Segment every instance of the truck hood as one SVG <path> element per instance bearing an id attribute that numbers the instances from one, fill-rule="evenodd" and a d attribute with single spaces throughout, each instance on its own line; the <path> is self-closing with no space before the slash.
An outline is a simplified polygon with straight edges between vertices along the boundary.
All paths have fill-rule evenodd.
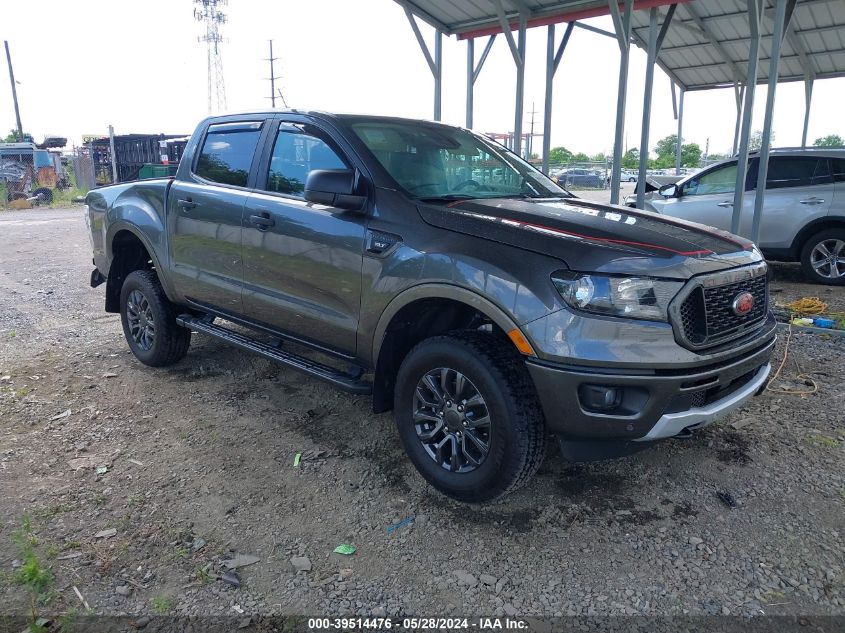
<path id="1" fill-rule="evenodd" d="M 554 199 L 495 198 L 464 200 L 439 205 L 425 204 L 418 207 L 425 222 L 441 228 L 513 246 L 557 258 L 574 271 L 648 275 L 686 280 L 693 275 L 751 263 L 762 259 L 753 244 L 742 238 L 723 231 L 651 212 L 591 202 L 576 198 Z"/>

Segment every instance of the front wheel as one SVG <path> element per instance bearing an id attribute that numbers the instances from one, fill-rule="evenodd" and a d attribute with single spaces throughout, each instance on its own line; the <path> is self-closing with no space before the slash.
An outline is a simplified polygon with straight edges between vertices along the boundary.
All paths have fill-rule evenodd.
<path id="1" fill-rule="evenodd" d="M 448 496 L 463 502 L 487 502 L 507 493 L 526 483 L 541 465 L 545 452 L 544 421 L 535 391 L 522 358 L 509 343 L 482 332 L 461 332 L 424 340 L 407 355 L 398 372 L 395 394 L 396 423 L 403 446 L 420 474 L 434 487 Z"/>
<path id="2" fill-rule="evenodd" d="M 845 285 L 845 230 L 836 228 L 822 231 L 809 238 L 802 249 L 801 256 L 801 264 L 804 274 L 815 282 L 830 285 Z"/>
<path id="3" fill-rule="evenodd" d="M 123 284 L 120 297 L 120 314 L 125 337 L 133 354 L 144 364 L 155 367 L 167 366 L 175 363 L 185 356 L 190 345 L 191 331 L 177 324 L 173 307 L 166 296 L 155 273 L 149 270 L 138 270 L 128 275 Z"/>

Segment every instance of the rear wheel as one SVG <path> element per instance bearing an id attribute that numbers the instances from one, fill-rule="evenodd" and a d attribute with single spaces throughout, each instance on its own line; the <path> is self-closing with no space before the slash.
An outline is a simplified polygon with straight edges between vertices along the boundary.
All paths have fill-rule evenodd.
<path id="1" fill-rule="evenodd" d="M 522 358 L 509 343 L 480 332 L 461 332 L 427 339 L 417 345 L 404 360 L 398 374 L 395 393 L 396 422 L 403 446 L 420 474 L 435 488 L 454 499 L 467 502 L 483 502 L 492 500 L 521 486 L 530 479 L 542 463 L 545 451 L 544 419 L 535 392 Z"/>
<path id="2" fill-rule="evenodd" d="M 818 283 L 833 285 L 845 285 L 845 229 L 834 228 L 822 231 L 809 238 L 802 249 L 801 256 L 801 266 L 806 276 Z"/>
<path id="3" fill-rule="evenodd" d="M 190 345 L 191 331 L 176 324 L 175 313 L 172 305 L 166 297 L 155 273 L 149 270 L 138 270 L 128 275 L 121 289 L 120 302 L 120 313 L 125 337 L 133 354 L 144 364 L 156 367 L 171 365 L 185 356 Z"/>

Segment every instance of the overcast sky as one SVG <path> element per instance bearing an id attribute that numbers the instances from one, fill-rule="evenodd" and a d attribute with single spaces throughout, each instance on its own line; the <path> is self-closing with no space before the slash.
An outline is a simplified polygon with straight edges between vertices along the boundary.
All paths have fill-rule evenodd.
<path id="1" fill-rule="evenodd" d="M 82 134 L 105 134 L 112 123 L 117 133 L 188 133 L 207 112 L 206 46 L 196 40 L 205 30 L 194 20 L 192 0 L 46 0 L 23 2 L 3 1 L 0 36 L 10 42 L 23 126 L 39 140 L 47 133 L 64 136 L 79 144 Z M 290 107 L 349 112 L 365 112 L 431 119 L 434 83 L 402 9 L 391 0 L 233 0 L 224 8 L 230 20 L 224 27 L 223 62 L 229 111 L 269 108 L 268 40 L 272 37 L 282 89 Z M 555 79 L 552 144 L 591 154 L 612 151 L 619 53 L 615 40 L 576 28 Z M 475 129 L 484 132 L 507 132 L 513 128 L 515 70 L 505 39 L 499 36 L 475 87 Z M 687 94 L 683 138 L 722 153 L 731 149 L 735 115 L 732 89 Z M 464 125 L 466 43 L 444 37 L 443 121 Z M 845 79 L 816 81 L 809 140 L 834 132 L 844 136 Z M 542 130 L 546 28 L 530 29 L 527 41 L 525 130 L 530 126 L 532 103 L 536 105 L 535 129 Z M 777 146 L 800 145 L 804 100 L 802 83 L 791 83 L 778 88 L 774 125 Z M 646 53 L 632 46 L 626 132 L 628 146 L 639 146 Z M 675 131 L 668 76 L 656 70 L 650 144 Z M 6 67 L 3 63 L 0 85 L 0 128 L 5 132 L 16 124 Z M 754 129 L 761 129 L 766 90 L 762 86 L 757 93 Z M 595 18 L 589 23 L 612 31 L 610 18 Z M 431 40 L 432 29 L 422 24 L 423 33 Z M 484 40 L 475 45 L 479 56 Z"/>

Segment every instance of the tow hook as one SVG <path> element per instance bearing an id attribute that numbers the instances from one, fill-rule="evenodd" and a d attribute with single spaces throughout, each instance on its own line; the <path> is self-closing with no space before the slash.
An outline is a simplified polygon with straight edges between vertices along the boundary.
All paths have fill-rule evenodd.
<path id="1" fill-rule="evenodd" d="M 691 439 L 694 435 L 693 431 L 689 428 L 685 428 L 672 438 L 674 439 L 685 440 Z"/>

